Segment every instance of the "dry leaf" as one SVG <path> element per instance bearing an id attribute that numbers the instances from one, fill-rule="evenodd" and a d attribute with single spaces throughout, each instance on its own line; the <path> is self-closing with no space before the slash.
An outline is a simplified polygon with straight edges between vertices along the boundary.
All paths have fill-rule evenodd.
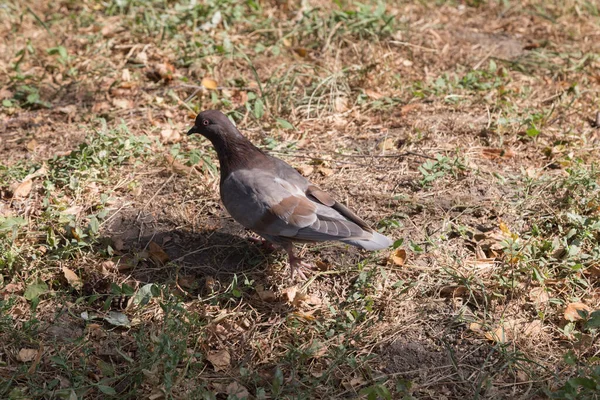
<path id="1" fill-rule="evenodd" d="M 35 359 L 38 352 L 38 350 L 34 349 L 23 348 L 18 352 L 17 357 L 16 357 L 18 361 L 23 362 L 27 362 L 31 361 Z"/>
<path id="2" fill-rule="evenodd" d="M 577 321 L 582 319 L 578 312 L 579 311 L 584 311 L 589 313 L 593 310 L 590 307 L 583 303 L 579 302 L 575 302 L 567 305 L 567 306 L 564 312 L 564 319 L 572 322 Z"/>
<path id="3" fill-rule="evenodd" d="M 501 325 L 490 331 L 486 332 L 484 336 L 489 340 L 494 342 L 501 343 L 505 343 L 513 339 L 515 335 L 515 325 L 513 321 L 507 320 Z"/>
<path id="4" fill-rule="evenodd" d="M 421 108 L 421 104 L 419 103 L 411 103 L 401 107 L 400 111 L 400 115 L 403 116 L 404 116 L 411 112 L 420 108 Z"/>
<path id="5" fill-rule="evenodd" d="M 68 115 L 74 115 L 77 111 L 77 106 L 72 104 L 65 106 L 56 108 L 57 111 Z"/>
<path id="6" fill-rule="evenodd" d="M 297 286 L 292 286 L 281 291 L 286 295 L 287 300 L 289 303 L 293 303 L 297 293 Z"/>
<path id="7" fill-rule="evenodd" d="M 308 50 L 305 48 L 301 47 L 297 47 L 293 49 L 294 53 L 295 53 L 299 56 L 303 58 L 305 58 L 308 54 Z"/>
<path id="8" fill-rule="evenodd" d="M 199 287 L 199 283 L 196 277 L 193 276 L 179 275 L 177 280 L 180 286 L 189 289 L 193 290 L 198 288 Z"/>
<path id="9" fill-rule="evenodd" d="M 169 261 L 169 257 L 165 251 L 161 248 L 161 246 L 156 243 L 152 241 L 150 243 L 148 248 L 150 257 L 158 264 L 163 264 Z"/>
<path id="10" fill-rule="evenodd" d="M 543 329 L 543 325 L 541 320 L 535 320 L 531 322 L 526 324 L 525 323 L 522 327 L 523 335 L 529 337 L 534 337 L 538 336 L 542 333 Z"/>
<path id="11" fill-rule="evenodd" d="M 34 182 L 30 179 L 25 179 L 24 181 L 17 185 L 13 192 L 13 196 L 17 198 L 27 197 L 31 191 L 33 183 Z"/>
<path id="12" fill-rule="evenodd" d="M 398 266 L 402 266 L 404 265 L 407 258 L 407 254 L 405 250 L 401 248 L 397 248 L 390 256 L 390 261 L 394 264 Z"/>
<path id="13" fill-rule="evenodd" d="M 63 267 L 62 270 L 65 277 L 70 285 L 77 290 L 79 290 L 83 287 L 83 283 L 82 281 L 76 273 L 70 269 L 66 267 Z"/>
<path id="14" fill-rule="evenodd" d="M 174 158 L 174 157 L 169 154 L 165 155 L 165 159 L 167 166 L 171 171 L 176 173 L 180 175 L 188 175 L 195 170 L 191 167 L 187 166 Z"/>
<path id="15" fill-rule="evenodd" d="M 374 90 L 370 89 L 364 89 L 365 94 L 369 97 L 375 100 L 379 99 L 385 96 L 382 95 L 382 94 Z"/>
<path id="16" fill-rule="evenodd" d="M 249 393 L 247 389 L 236 381 L 232 381 L 226 388 L 226 393 L 230 396 L 235 396 L 233 397 L 239 400 L 247 399 L 249 397 Z"/>
<path id="17" fill-rule="evenodd" d="M 314 169 L 315 168 L 309 165 L 301 165 L 295 168 L 302 174 L 302 175 L 306 177 L 310 176 L 313 173 Z"/>
<path id="18" fill-rule="evenodd" d="M 170 128 L 166 128 L 160 131 L 160 141 L 163 143 L 167 144 L 176 143 L 180 141 L 181 139 L 181 134 L 176 130 Z"/>
<path id="19" fill-rule="evenodd" d="M 118 99 L 114 98 L 116 99 L 112 99 L 112 103 L 115 107 L 123 109 L 129 109 L 133 108 L 133 103 L 131 100 L 125 99 Z"/>
<path id="20" fill-rule="evenodd" d="M 26 146 L 29 151 L 33 152 L 38 145 L 37 141 L 35 139 L 31 139 L 27 144 Z"/>
<path id="21" fill-rule="evenodd" d="M 202 79 L 201 84 L 201 85 L 207 89 L 211 90 L 215 90 L 218 88 L 218 84 L 216 80 L 210 78 L 206 78 L 206 77 Z"/>
<path id="22" fill-rule="evenodd" d="M 329 168 L 322 166 L 318 166 L 317 171 L 323 176 L 329 176 L 333 174 L 335 172 L 330 168 Z"/>
<path id="23" fill-rule="evenodd" d="M 514 156 L 514 152 L 513 151 L 509 149 L 493 148 L 486 148 L 482 150 L 482 154 L 485 158 L 492 159 L 497 159 L 499 158 L 506 159 L 510 158 Z"/>
<path id="24" fill-rule="evenodd" d="M 378 150 L 383 151 L 388 150 L 392 150 L 396 148 L 395 139 L 393 138 L 389 138 L 389 137 L 381 141 L 377 146 Z"/>
<path id="25" fill-rule="evenodd" d="M 230 366 L 231 358 L 229 352 L 225 349 L 223 349 L 218 351 L 210 352 L 206 355 L 206 359 L 213 365 L 215 371 L 225 371 Z"/>
<path id="26" fill-rule="evenodd" d="M 474 332 L 481 332 L 482 330 L 482 324 L 481 324 L 477 322 L 471 322 L 469 325 L 469 330 L 473 331 Z"/>
<path id="27" fill-rule="evenodd" d="M 549 300 L 549 296 L 546 290 L 542 287 L 533 287 L 529 293 L 529 297 L 532 302 L 538 305 L 545 305 Z"/>
<path id="28" fill-rule="evenodd" d="M 264 290 L 264 288 L 261 284 L 256 286 L 256 291 L 260 299 L 267 302 L 271 302 L 276 300 L 276 295 L 273 291 L 269 290 Z"/>
<path id="29" fill-rule="evenodd" d="M 340 96 L 335 99 L 334 104 L 334 108 L 336 112 L 344 112 L 348 110 L 348 100 L 346 97 Z"/>

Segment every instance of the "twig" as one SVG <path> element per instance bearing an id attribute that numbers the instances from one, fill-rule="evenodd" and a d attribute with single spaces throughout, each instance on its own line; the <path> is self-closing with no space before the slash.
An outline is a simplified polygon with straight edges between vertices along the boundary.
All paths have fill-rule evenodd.
<path id="1" fill-rule="evenodd" d="M 400 46 L 405 46 L 412 47 L 425 51 L 432 52 L 436 52 L 439 50 L 421 46 L 407 42 L 397 41 L 390 41 L 389 43 Z"/>

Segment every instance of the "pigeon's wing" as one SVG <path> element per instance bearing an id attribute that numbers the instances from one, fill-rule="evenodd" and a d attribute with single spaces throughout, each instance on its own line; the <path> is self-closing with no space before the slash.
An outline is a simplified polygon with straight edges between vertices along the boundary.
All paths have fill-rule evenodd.
<path id="1" fill-rule="evenodd" d="M 346 217 L 339 211 L 319 201 L 315 201 L 316 197 L 307 195 L 300 182 L 293 183 L 278 176 L 277 172 L 261 169 L 235 171 L 222 183 L 221 194 L 223 202 L 232 217 L 246 227 L 255 231 L 273 238 L 280 237 L 293 240 L 310 241 L 343 240 L 362 240 L 367 239 L 372 235 L 359 225 Z M 347 213 L 354 215 L 344 207 Z M 353 217 L 359 221 L 358 217 Z"/>

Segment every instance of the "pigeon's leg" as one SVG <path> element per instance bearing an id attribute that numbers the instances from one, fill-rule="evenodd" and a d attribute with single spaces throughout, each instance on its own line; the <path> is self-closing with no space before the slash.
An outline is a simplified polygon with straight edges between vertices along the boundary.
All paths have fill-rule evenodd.
<path id="1" fill-rule="evenodd" d="M 287 252 L 289 260 L 290 268 L 291 279 L 294 280 L 294 272 L 297 272 L 297 275 L 303 280 L 307 279 L 305 272 L 312 270 L 312 265 L 303 261 L 301 257 L 295 255 L 293 249 L 293 245 L 290 241 L 282 245 L 285 251 Z"/>

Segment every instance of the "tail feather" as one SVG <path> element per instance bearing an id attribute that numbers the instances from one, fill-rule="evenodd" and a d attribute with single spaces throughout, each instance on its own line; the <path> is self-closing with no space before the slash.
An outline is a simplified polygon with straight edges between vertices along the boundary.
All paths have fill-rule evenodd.
<path id="1" fill-rule="evenodd" d="M 371 238 L 367 239 L 357 239 L 341 240 L 341 242 L 355 246 L 367 250 L 371 251 L 383 249 L 391 246 L 393 242 L 390 238 L 379 233 L 374 231 Z"/>

